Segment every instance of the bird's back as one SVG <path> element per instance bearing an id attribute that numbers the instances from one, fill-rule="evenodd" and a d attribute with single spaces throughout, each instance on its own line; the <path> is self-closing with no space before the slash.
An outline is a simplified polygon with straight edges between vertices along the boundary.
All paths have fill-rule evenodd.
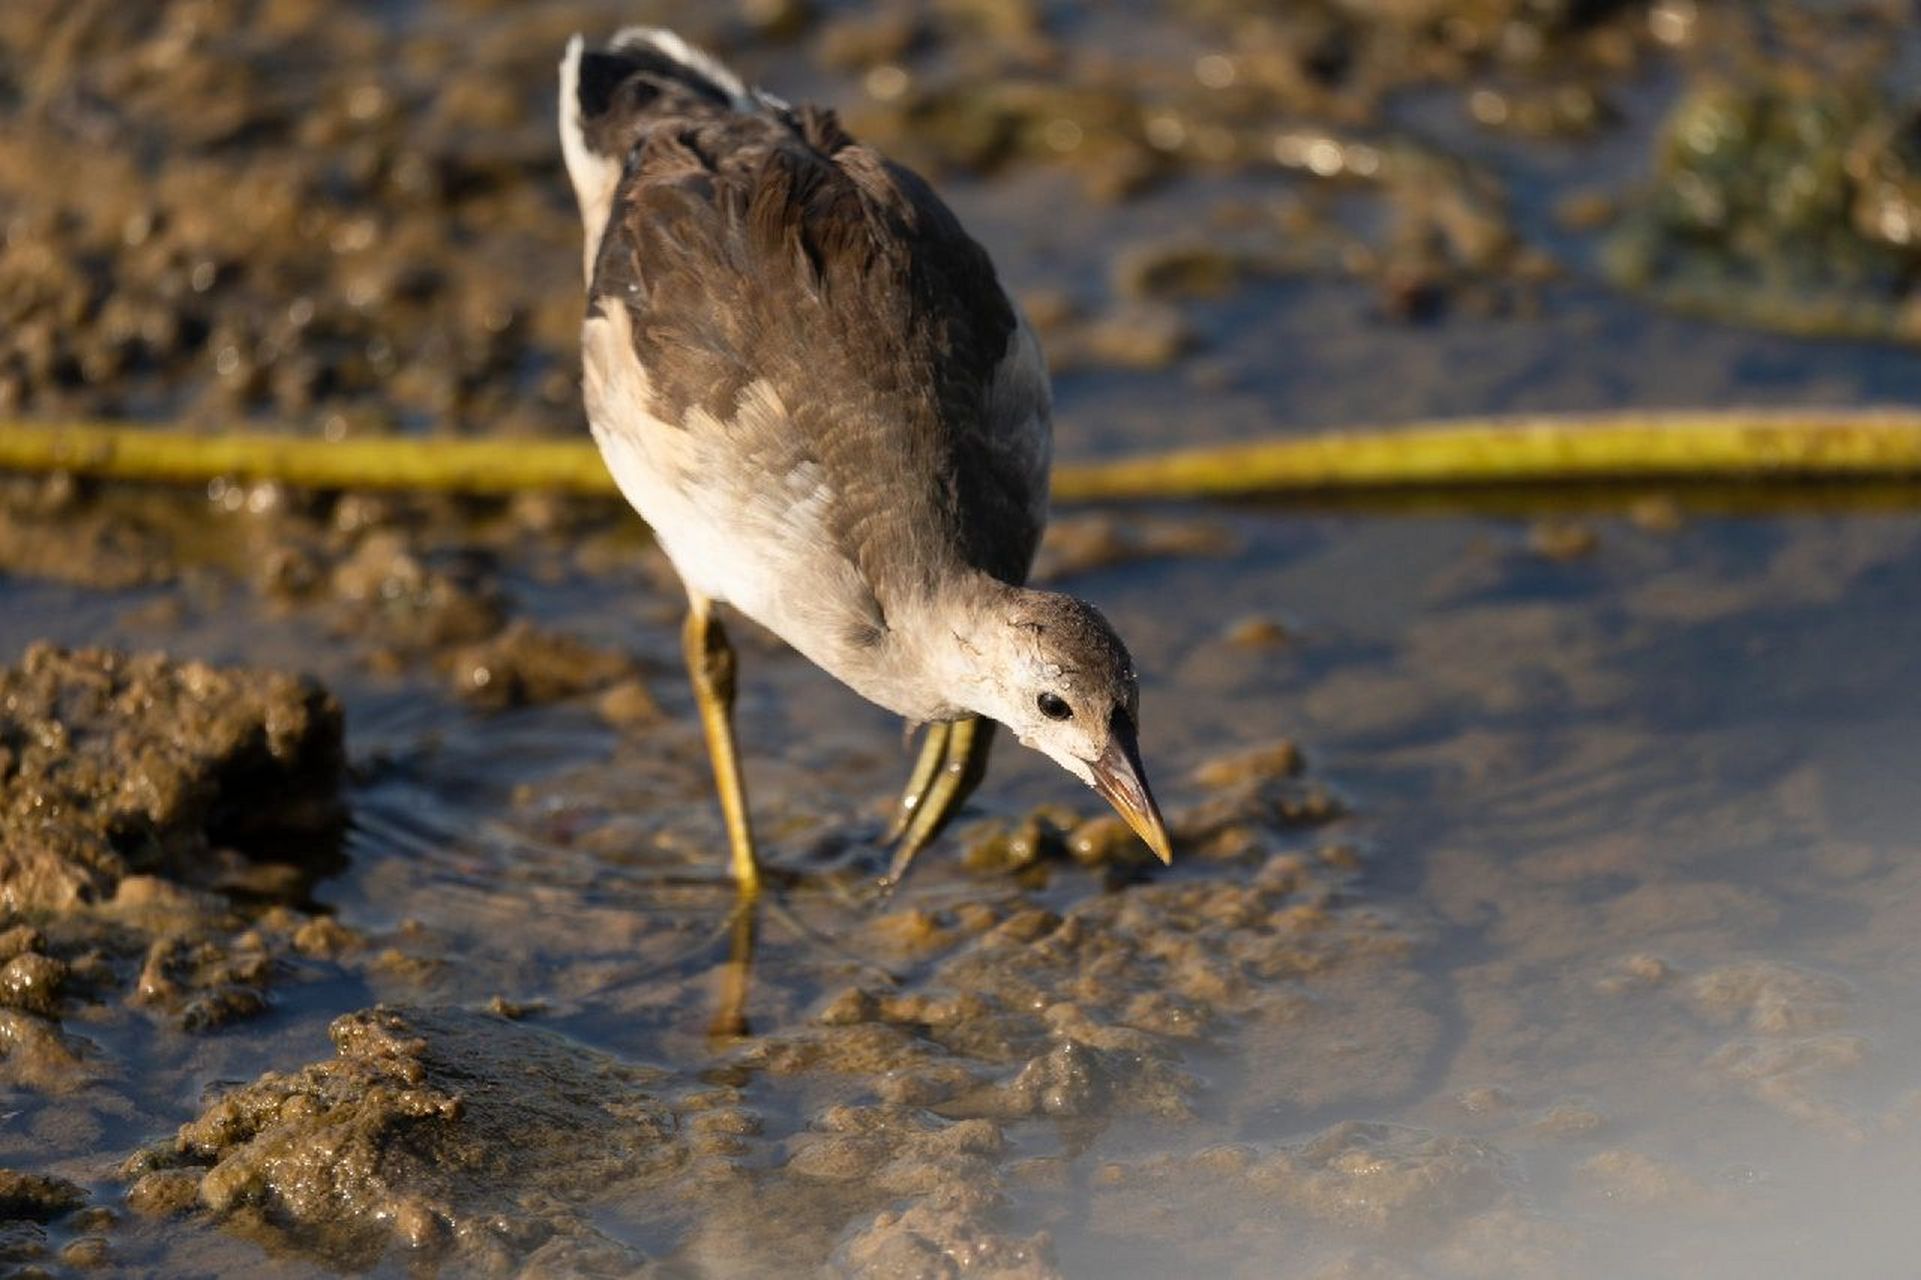
<path id="1" fill-rule="evenodd" d="M 601 54 L 572 49 L 563 73 L 563 140 L 589 235 L 586 386 L 596 434 L 623 483 L 694 587 L 732 601 L 806 651 L 821 639 L 791 634 L 809 628 L 886 628 L 888 611 L 951 573 L 978 570 L 1007 582 L 1023 581 L 1044 521 L 1049 442 L 1047 381 L 1039 352 L 981 249 L 922 180 L 851 139 L 830 112 L 786 107 L 668 35 L 630 31 Z"/>

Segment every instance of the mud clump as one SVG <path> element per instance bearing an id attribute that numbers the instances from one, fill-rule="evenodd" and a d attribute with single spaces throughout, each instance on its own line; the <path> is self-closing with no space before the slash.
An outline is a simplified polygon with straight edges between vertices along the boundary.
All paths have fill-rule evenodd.
<path id="1" fill-rule="evenodd" d="M 296 676 L 92 650 L 67 651 L 40 644 L 0 675 L 0 1083 L 39 1094 L 68 1095 L 100 1077 L 92 1046 L 62 1029 L 64 1018 L 98 1019 L 103 1003 L 120 1000 L 189 1032 L 209 1032 L 267 1010 L 269 988 L 296 949 L 292 936 L 312 921 L 284 904 L 303 898 L 315 876 L 337 865 L 344 821 L 341 709 L 321 687 Z"/>
<path id="2" fill-rule="evenodd" d="M 90 1074 L 79 1045 L 63 1034 L 51 1020 L 15 1009 L 0 1009 L 0 1085 L 52 1094 L 70 1092 L 83 1083 Z"/>
<path id="3" fill-rule="evenodd" d="M 976 1217 L 959 1211 L 919 1203 L 903 1211 L 882 1212 L 836 1255 L 829 1273 L 851 1277 L 950 1276 L 980 1277 L 984 1280 L 1050 1280 L 1063 1274 L 1053 1264 L 1051 1244 L 1044 1234 L 1028 1237 L 1013 1237 L 986 1230 Z"/>
<path id="4" fill-rule="evenodd" d="M 208 885 L 243 856 L 310 866 L 334 856 L 345 815 L 340 790 L 344 765 L 341 708 L 324 689 L 295 675 L 172 662 L 163 657 L 35 645 L 19 665 L 0 672 L 0 908 L 58 910 L 111 898 L 129 877 L 156 872 Z"/>
<path id="5" fill-rule="evenodd" d="M 1303 760 L 1299 748 L 1291 741 L 1281 740 L 1272 743 L 1221 756 L 1204 762 L 1193 771 L 1194 781 L 1202 787 L 1221 790 L 1248 789 L 1298 775 L 1303 769 Z"/>
<path id="6" fill-rule="evenodd" d="M 0 1004 L 39 1014 L 52 1014 L 57 1009 L 61 990 L 70 972 L 69 966 L 59 960 L 36 951 L 22 953 L 6 963 L 0 970 Z"/>
<path id="7" fill-rule="evenodd" d="M 1693 977 L 1686 990 L 1698 1011 L 1718 1024 L 1743 1026 L 1758 1034 L 1791 1035 L 1832 1029 L 1845 1020 L 1851 994 L 1846 985 L 1835 979 L 1780 964 L 1752 962 L 1721 966 Z"/>
<path id="8" fill-rule="evenodd" d="M 399 530 L 375 529 L 333 567 L 329 585 L 339 608 L 335 626 L 344 634 L 368 636 L 402 655 L 424 653 L 450 646 L 476 644 L 498 633 L 504 620 L 503 605 L 491 574 L 493 566 L 474 553 L 431 556 Z"/>
<path id="9" fill-rule="evenodd" d="M 1082 574 L 1150 559 L 1225 556 L 1237 549 L 1233 537 L 1219 525 L 1203 520 L 1130 516 L 1124 520 L 1105 514 L 1061 518 L 1051 521 L 1042 542 L 1033 575 L 1037 581 L 1052 582 Z"/>
<path id="10" fill-rule="evenodd" d="M 501 709 L 554 702 L 588 692 L 599 691 L 636 677 L 636 666 L 628 655 L 595 647 L 575 637 L 536 626 L 522 619 L 511 623 L 492 639 L 460 649 L 452 657 L 455 691 L 468 703 L 486 709 Z"/>
<path id="11" fill-rule="evenodd" d="M 1508 1162 L 1500 1152 L 1478 1141 L 1404 1126 L 1350 1122 L 1340 1123 L 1302 1142 L 1271 1145 L 1222 1145 L 1184 1154 L 1109 1162 L 1093 1172 L 1094 1218 L 1103 1230 L 1147 1242 L 1175 1227 L 1174 1217 L 1201 1217 L 1208 1235 L 1187 1266 L 1210 1271 L 1265 1232 L 1285 1235 L 1302 1261 L 1356 1247 L 1388 1254 L 1431 1248 L 1477 1215 L 1513 1208 L 1516 1198 Z M 1179 1187 L 1178 1211 L 1169 1192 Z"/>
<path id="12" fill-rule="evenodd" d="M 168 581 L 176 572 L 168 539 L 124 512 L 81 508 L 78 500 L 64 494 L 56 501 L 47 500 L 48 491 L 71 490 L 71 478 L 57 475 L 38 485 L 19 482 L 0 484 L 0 570 L 27 577 L 60 580 L 99 590 L 119 590 Z"/>
<path id="13" fill-rule="evenodd" d="M 190 937 L 172 931 L 154 940 L 146 952 L 132 998 L 134 1003 L 171 1012 L 185 1031 L 208 1031 L 263 1013 L 267 1007 L 266 990 L 275 968 L 275 957 L 259 931 L 248 931 L 230 940 Z"/>
<path id="14" fill-rule="evenodd" d="M 83 1206 L 88 1196 L 81 1187 L 63 1178 L 17 1172 L 12 1170 L 0 1170 L 0 1220 L 24 1220 L 44 1223 L 61 1217 Z"/>
<path id="15" fill-rule="evenodd" d="M 451 1259 L 467 1272 L 506 1273 L 533 1256 L 566 1268 L 590 1259 L 627 1270 L 646 1260 L 595 1231 L 579 1207 L 611 1187 L 630 1193 L 671 1177 L 688 1156 L 670 1108 L 655 1095 L 660 1073 L 618 1062 L 542 1031 L 493 1017 L 445 1009 L 382 1008 L 342 1016 L 329 1028 L 338 1056 L 287 1074 L 271 1072 L 215 1102 L 167 1143 L 128 1162 L 129 1202 L 159 1213 L 184 1209 L 190 1179 L 194 1203 L 234 1230 L 272 1245 L 312 1251 L 338 1262 L 369 1266 L 392 1249 Z"/>
<path id="16" fill-rule="evenodd" d="M 1714 1206 L 1723 1199 L 1697 1180 L 1672 1164 L 1633 1150 L 1611 1149 L 1596 1154 L 1582 1163 L 1578 1170 L 1582 1188 L 1590 1194 L 1623 1206 L 1645 1210 L 1682 1204 L 1697 1208 Z"/>
<path id="17" fill-rule="evenodd" d="M 1170 367 L 1197 344 L 1191 326 L 1176 308 L 1160 304 L 1144 303 L 1119 305 L 1077 330 L 1069 331 L 1056 346 L 1053 358 L 1057 368 L 1072 368 L 1081 363 L 1120 369 L 1156 370 Z"/>
<path id="18" fill-rule="evenodd" d="M 107 1261 L 105 1241 L 97 1236 L 82 1236 L 59 1248 L 49 1228 L 59 1223 L 58 1232 L 95 1227 L 104 1211 L 86 1209 L 87 1195 L 84 1189 L 65 1178 L 0 1169 L 0 1269 L 10 1276 L 39 1276 L 49 1274 L 43 1268 L 52 1257 L 74 1269 L 85 1269 Z"/>

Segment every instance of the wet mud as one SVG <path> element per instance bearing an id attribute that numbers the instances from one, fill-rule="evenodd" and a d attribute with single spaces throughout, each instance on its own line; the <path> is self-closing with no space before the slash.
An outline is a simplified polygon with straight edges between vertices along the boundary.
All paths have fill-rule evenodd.
<path id="1" fill-rule="evenodd" d="M 308 654 L 348 711 L 350 862 L 316 886 L 195 879 L 248 865 L 172 828 L 199 855 L 122 872 L 111 895 L 12 910 L 0 946 L 11 1164 L 9 1257 L 61 1271 L 88 1260 L 255 1271 L 424 1267 L 448 1274 L 628 1274 L 651 1265 L 708 1274 L 999 1274 L 1606 1275 L 1659 1248 L 1685 1270 L 1743 1256 L 1757 1275 L 1790 1271 L 1732 1243 L 1830 1204 L 1845 1168 L 1895 1179 L 1914 1124 L 1903 967 L 1912 903 L 1892 759 L 1863 752 L 1908 716 L 1833 669 L 1838 651 L 1878 690 L 1900 670 L 1884 636 L 1921 618 L 1901 571 L 1921 548 L 1912 519 L 1850 517 L 1639 525 L 1624 510 L 1578 559 L 1541 557 L 1524 521 L 1221 516 L 1214 552 L 1086 569 L 1141 640 L 1156 758 L 1181 859 L 1171 874 L 1040 765 L 1006 753 L 976 810 L 892 903 L 871 899 L 883 805 L 905 765 L 880 716 L 848 719 L 844 695 L 770 644 L 749 649 L 750 777 L 782 888 L 746 918 L 732 906 L 698 736 L 669 663 L 674 611 L 640 570 L 618 585 L 621 630 L 664 705 L 617 724 L 591 687 L 519 705 L 472 700 L 431 660 L 387 669 L 334 629 L 327 597 L 293 609 L 237 584 L 256 644 Z M 503 557 L 504 597 L 541 602 L 542 628 L 596 646 L 610 584 L 596 575 L 545 596 L 536 555 Z M 223 743 L 324 698 L 313 683 L 214 665 L 197 676 L 237 692 L 210 735 Z M 47 691 L 119 677 L 168 689 L 189 665 L 39 647 L 7 679 Z M 1282 636 L 1211 617 L 1157 627 L 1166 579 L 1199 568 L 1253 607 L 1287 612 Z M 228 624 L 183 607 L 161 630 L 176 648 L 218 649 Z M 1403 566 L 1362 599 L 1347 586 L 1353 556 Z M 1741 635 L 1768 639 L 1749 673 L 1713 658 Z M 108 631 L 155 631 L 150 602 Z"/>
<path id="2" fill-rule="evenodd" d="M 636 1196 L 690 1160 L 671 1109 L 648 1089 L 663 1073 L 610 1060 L 581 1046 L 493 1015 L 383 1007 L 341 1017 L 328 1028 L 338 1056 L 289 1074 L 272 1073 L 224 1096 L 168 1143 L 137 1154 L 126 1168 L 129 1202 L 156 1215 L 196 1209 L 269 1247 L 311 1249 L 347 1267 L 371 1265 L 392 1247 L 467 1270 L 508 1271 L 513 1263 L 621 1273 L 643 1261 L 567 1211 L 566 1202 L 614 1190 Z"/>
<path id="3" fill-rule="evenodd" d="M 881 831 L 909 762 L 896 726 L 750 625 L 739 627 L 746 776 L 774 887 L 754 910 L 737 905 L 678 644 L 679 586 L 618 504 L 309 493 L 233 479 L 187 495 L 49 477 L 0 478 L 0 1269 L 27 1274 L 1557 1277 L 1906 1273 L 1921 1115 L 1913 814 L 1921 528 L 1910 500 L 1731 509 L 1691 490 L 1390 508 L 1161 506 L 1059 511 L 1035 573 L 1096 600 L 1128 637 L 1144 678 L 1143 744 L 1179 853 L 1164 869 L 1094 797 L 1010 742 L 971 807 L 892 898 L 876 893 Z M 316 432 L 575 433 L 578 232 L 551 137 L 552 65 L 566 34 L 659 16 L 936 173 L 1022 297 L 1056 368 L 1063 457 L 1383 417 L 1670 402 L 1850 403 L 1917 396 L 1913 39 L 1899 6 L 1238 3 L 630 6 L 194 0 L 121 7 L 27 1 L 0 10 L 0 416 L 121 416 Z"/>
<path id="4" fill-rule="evenodd" d="M 1188 227 L 1114 254 L 1117 277 L 1047 335 L 1062 365 L 1162 369 L 1202 339 L 1165 294 L 1228 292 L 1248 279 L 1330 275 L 1365 281 L 1385 315 L 1420 320 L 1452 305 L 1476 314 L 1528 305 L 1538 283 L 1594 257 L 1617 284 L 1688 309 L 1807 331 L 1911 337 L 1918 237 L 1914 101 L 1895 3 L 1824 18 L 1791 5 L 1604 4 L 1296 5 L 1283 15 L 1230 1 L 1167 2 L 1114 13 L 1039 5 L 693 6 L 657 14 L 752 68 L 839 99 L 859 132 L 955 182 L 1035 169 L 1074 176 L 1094 201 L 1134 202 L 1182 182 L 1208 192 Z M 73 9 L 54 0 L 22 0 L 0 22 L 0 95 L 11 120 L 0 140 L 0 411 L 86 417 L 164 415 L 214 425 L 252 419 L 340 436 L 399 430 L 564 434 L 576 426 L 578 300 L 564 287 L 579 239 L 550 132 L 553 50 L 570 34 L 621 20 L 607 5 L 574 0 L 527 14 L 461 2 L 380 7 L 227 0 Z M 1683 87 L 1612 193 L 1568 180 L 1547 195 L 1570 215 L 1549 229 L 1507 191 L 1502 154 L 1461 135 L 1574 145 L 1619 128 L 1651 77 Z"/>
<path id="5" fill-rule="evenodd" d="M 235 671 L 100 650 L 67 651 L 43 645 L 30 648 L 19 665 L 0 672 L 5 808 L 0 825 L 7 852 L 0 866 L 0 901 L 13 912 L 54 911 L 115 899 L 130 876 L 159 874 L 180 880 L 235 875 L 241 883 L 276 866 L 296 875 L 303 862 L 328 860 L 345 830 L 341 708 L 322 688 L 283 673 Z M 261 859 L 249 867 L 235 864 L 250 853 Z"/>

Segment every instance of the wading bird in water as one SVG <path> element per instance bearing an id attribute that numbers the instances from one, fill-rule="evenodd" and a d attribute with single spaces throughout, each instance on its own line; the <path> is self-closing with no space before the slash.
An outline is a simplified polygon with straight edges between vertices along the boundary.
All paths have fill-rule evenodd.
<path id="1" fill-rule="evenodd" d="M 651 526 L 690 598 L 683 636 L 740 890 L 752 895 L 761 879 L 731 719 L 737 662 L 714 606 L 724 602 L 765 626 L 856 693 L 928 729 L 897 814 L 888 880 L 896 883 L 981 779 L 995 722 L 1099 791 L 1163 861 L 1171 847 L 1137 753 L 1137 679 L 1122 640 L 1090 604 L 1024 586 L 1046 518 L 1051 435 L 1049 382 L 1035 337 L 1003 290 L 987 255 L 922 179 L 850 137 L 829 110 L 788 106 L 666 30 L 628 28 L 597 52 L 573 38 L 561 67 L 560 140 L 585 227 L 584 395 L 593 435 L 622 493 Z"/>

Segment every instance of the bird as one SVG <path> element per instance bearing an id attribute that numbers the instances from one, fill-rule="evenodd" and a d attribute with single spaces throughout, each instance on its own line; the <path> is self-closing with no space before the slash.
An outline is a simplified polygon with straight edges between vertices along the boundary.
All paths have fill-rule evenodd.
<path id="1" fill-rule="evenodd" d="M 1037 339 L 981 247 L 923 177 L 854 139 L 831 109 L 789 105 L 668 29 L 632 26 L 592 51 L 575 34 L 560 65 L 559 141 L 583 222 L 582 388 L 587 421 L 607 468 L 675 568 L 689 599 L 681 639 L 709 752 L 737 891 L 751 897 L 763 884 L 732 717 L 739 664 L 717 608 L 723 604 L 758 623 L 862 697 L 926 729 L 887 836 L 894 849 L 881 883 L 893 887 L 981 782 L 997 724 L 1099 792 L 1163 862 L 1172 862 L 1170 839 L 1138 754 L 1139 682 L 1129 651 L 1105 617 L 1085 600 L 1025 585 L 1047 518 L 1052 436 L 1051 386 Z"/>

